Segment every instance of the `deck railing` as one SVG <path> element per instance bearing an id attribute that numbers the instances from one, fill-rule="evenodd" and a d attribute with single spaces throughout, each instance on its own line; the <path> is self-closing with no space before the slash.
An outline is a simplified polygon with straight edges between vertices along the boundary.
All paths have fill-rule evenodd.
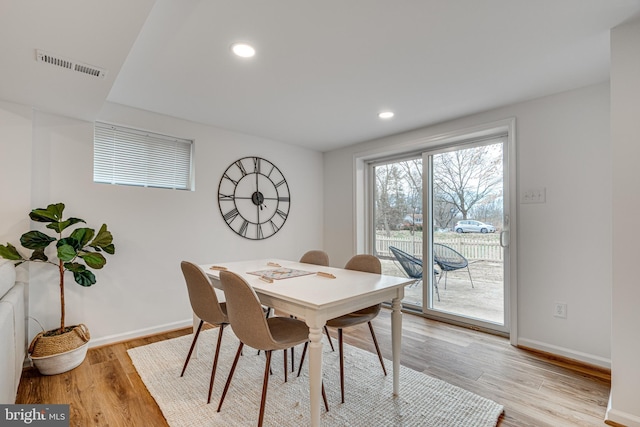
<path id="1" fill-rule="evenodd" d="M 456 250 L 469 260 L 503 261 L 503 249 L 500 245 L 498 236 L 491 235 L 486 238 L 471 238 L 464 235 L 450 234 L 445 236 L 435 233 L 434 242 L 448 246 Z M 375 239 L 376 243 L 376 255 L 382 258 L 393 258 L 393 254 L 389 251 L 389 246 L 394 246 L 405 252 L 413 255 L 419 258 L 422 257 L 423 247 L 422 236 L 396 237 L 389 237 L 382 235 L 376 235 Z"/>

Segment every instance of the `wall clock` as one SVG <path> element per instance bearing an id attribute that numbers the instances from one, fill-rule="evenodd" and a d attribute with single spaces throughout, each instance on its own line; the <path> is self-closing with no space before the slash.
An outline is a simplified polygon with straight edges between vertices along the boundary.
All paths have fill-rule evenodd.
<path id="1" fill-rule="evenodd" d="M 228 226 L 237 234 L 248 239 L 257 240 L 268 238 L 280 230 L 288 217 L 290 205 L 290 194 L 287 182 L 281 171 L 271 162 L 259 157 L 244 157 L 231 164 L 225 171 L 220 181 L 218 191 L 218 201 L 220 212 Z"/>

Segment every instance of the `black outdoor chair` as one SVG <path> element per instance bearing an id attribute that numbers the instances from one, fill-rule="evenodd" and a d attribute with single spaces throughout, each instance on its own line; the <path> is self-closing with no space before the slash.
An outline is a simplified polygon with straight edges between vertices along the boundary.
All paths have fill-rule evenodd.
<path id="1" fill-rule="evenodd" d="M 411 255 L 395 247 L 391 246 L 389 248 L 396 258 L 404 270 L 408 277 L 422 281 L 423 271 L 423 267 L 422 260 Z M 440 301 L 438 286 L 436 281 L 434 280 L 433 284 L 437 295 L 438 301 Z M 434 270 L 434 276 L 439 273 Z"/>
<path id="2" fill-rule="evenodd" d="M 434 243 L 433 246 L 433 253 L 434 261 L 444 273 L 445 283 L 445 288 L 446 290 L 447 276 L 447 272 L 467 268 L 472 287 L 474 287 L 469 268 L 467 259 L 458 252 L 451 248 L 442 244 Z M 442 276 L 440 278 L 441 281 Z"/>

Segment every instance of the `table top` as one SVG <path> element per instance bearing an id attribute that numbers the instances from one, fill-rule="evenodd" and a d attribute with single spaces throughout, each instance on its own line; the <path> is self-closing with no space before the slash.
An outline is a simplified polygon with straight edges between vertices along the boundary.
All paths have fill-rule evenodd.
<path id="1" fill-rule="evenodd" d="M 212 270 L 211 266 L 220 266 L 241 276 L 253 287 L 256 293 L 303 305 L 308 308 L 315 310 L 321 310 L 349 302 L 352 307 L 359 305 L 367 307 L 368 301 L 390 296 L 398 290 L 402 291 L 405 286 L 415 281 L 409 278 L 390 276 L 316 265 L 278 259 L 262 259 L 260 260 L 238 261 L 200 265 L 208 276 L 215 280 L 219 280 L 219 270 Z M 312 274 L 274 280 L 271 284 L 261 280 L 259 276 L 248 274 L 252 272 L 279 268 L 287 268 L 312 272 Z M 325 277 L 314 273 L 323 272 L 336 276 L 335 278 Z M 362 304 L 358 304 L 358 300 L 363 300 Z"/>

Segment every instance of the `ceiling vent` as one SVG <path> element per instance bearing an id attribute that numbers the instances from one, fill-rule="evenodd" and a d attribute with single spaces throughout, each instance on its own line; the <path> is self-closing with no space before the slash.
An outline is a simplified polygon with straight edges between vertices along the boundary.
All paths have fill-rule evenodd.
<path id="1" fill-rule="evenodd" d="M 101 68 L 76 61 L 46 52 L 40 50 L 36 50 L 36 61 L 46 63 L 71 70 L 77 72 L 100 78 L 105 78 L 106 74 L 106 70 Z"/>

